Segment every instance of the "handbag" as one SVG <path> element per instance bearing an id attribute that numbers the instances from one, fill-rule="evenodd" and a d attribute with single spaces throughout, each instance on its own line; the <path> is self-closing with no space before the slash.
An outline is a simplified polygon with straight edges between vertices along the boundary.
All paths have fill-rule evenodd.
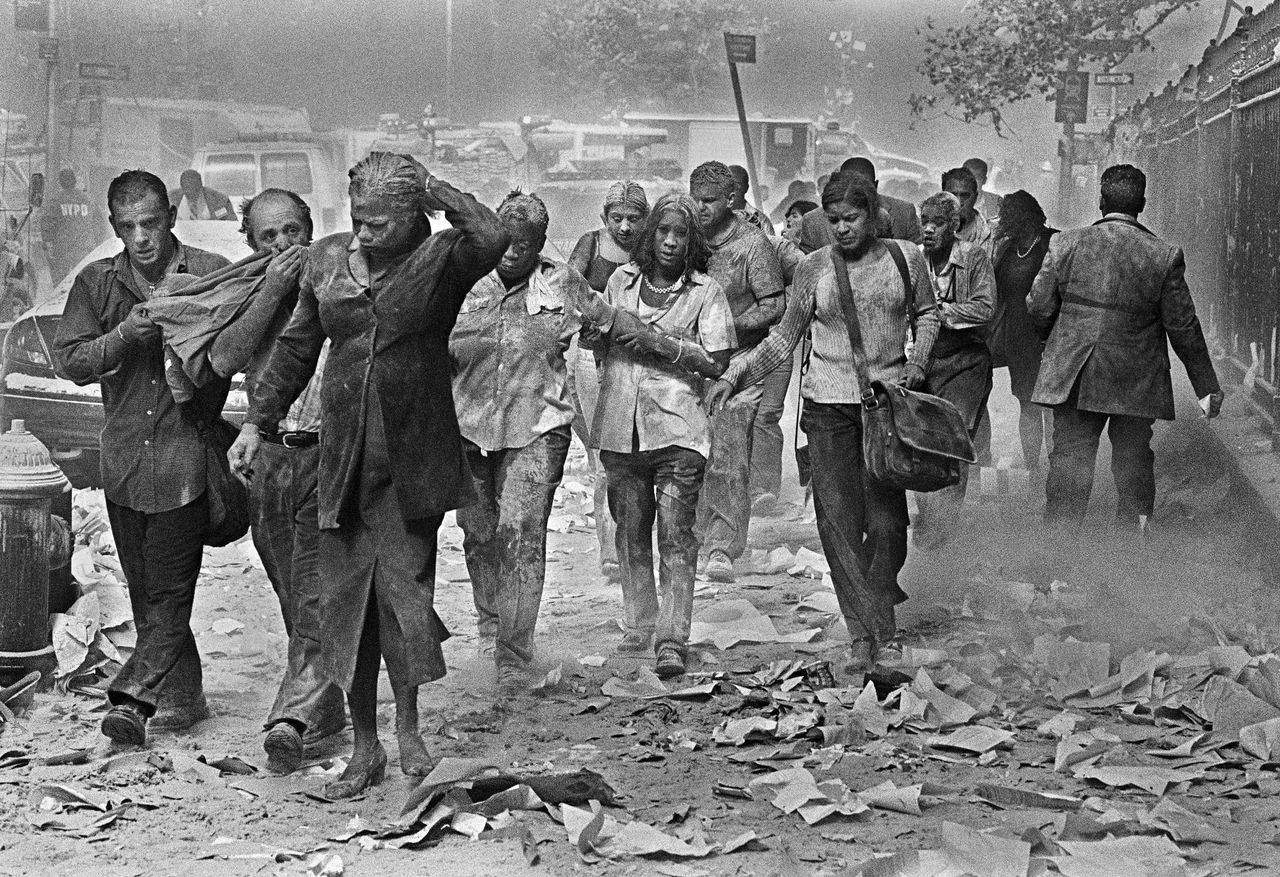
<path id="1" fill-rule="evenodd" d="M 973 446 L 961 414 L 953 404 L 936 396 L 907 389 L 899 385 L 869 379 L 861 330 L 845 261 L 838 248 L 834 245 L 831 250 L 837 283 L 860 383 L 862 387 L 863 462 L 868 475 L 876 482 L 899 489 L 921 492 L 932 492 L 959 483 L 963 466 L 976 462 Z M 906 292 L 906 307 L 913 344 L 915 339 L 915 296 L 905 258 L 895 241 L 884 241 L 903 279 Z"/>
<path id="2" fill-rule="evenodd" d="M 249 493 L 247 487 L 231 470 L 227 455 L 239 432 L 235 425 L 218 415 L 211 420 L 197 421 L 198 432 L 205 449 L 206 461 L 206 491 L 209 507 L 209 524 L 202 544 L 213 547 L 225 546 L 242 538 L 250 529 Z"/>

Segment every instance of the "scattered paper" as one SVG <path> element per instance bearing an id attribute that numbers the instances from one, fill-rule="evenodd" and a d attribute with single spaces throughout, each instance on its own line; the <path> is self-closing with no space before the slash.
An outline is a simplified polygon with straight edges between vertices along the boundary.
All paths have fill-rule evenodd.
<path id="1" fill-rule="evenodd" d="M 769 617 L 762 614 L 750 601 L 743 599 L 733 599 L 719 602 L 705 608 L 696 615 L 692 621 L 689 643 L 694 644 L 711 643 L 721 650 L 727 649 L 741 642 L 760 643 L 803 643 L 812 640 L 820 631 L 819 627 L 790 634 L 780 634 Z"/>

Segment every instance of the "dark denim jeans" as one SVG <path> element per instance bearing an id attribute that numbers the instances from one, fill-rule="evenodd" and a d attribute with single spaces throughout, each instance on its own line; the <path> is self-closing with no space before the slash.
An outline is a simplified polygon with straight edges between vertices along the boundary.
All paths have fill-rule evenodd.
<path id="1" fill-rule="evenodd" d="M 482 636 L 496 638 L 495 659 L 499 666 L 525 667 L 533 658 L 534 636 L 545 579 L 547 524 L 556 490 L 561 481 L 570 440 L 568 427 L 544 434 L 523 448 L 504 449 L 486 454 L 473 444 L 466 443 L 467 457 L 477 501 L 457 511 L 457 520 L 464 534 L 464 549 Z"/>
<path id="2" fill-rule="evenodd" d="M 601 451 L 601 459 L 608 474 L 609 505 L 617 526 L 617 548 L 622 577 L 626 630 L 654 634 L 655 649 L 667 644 L 685 653 L 689 636 L 698 547 L 694 526 L 705 463 L 701 453 L 673 446 L 628 454 Z M 655 521 L 660 564 L 658 589 L 653 576 L 653 533 Z"/>
<path id="3" fill-rule="evenodd" d="M 794 359 L 790 357 L 765 377 L 762 388 L 762 396 L 754 422 L 750 458 L 750 492 L 752 500 L 763 494 L 781 495 L 782 459 L 784 449 L 784 439 L 780 422 L 784 414 L 786 398 L 792 375 Z"/>
<path id="4" fill-rule="evenodd" d="M 701 536 L 703 552 L 724 551 L 732 560 L 741 557 L 747 546 L 751 504 L 750 481 L 753 429 L 763 393 L 763 384 L 756 384 L 736 392 L 711 420 L 712 438 L 711 451 L 705 467 L 705 476 L 697 514 L 697 532 Z"/>
<path id="5" fill-rule="evenodd" d="M 1150 447 L 1154 419 L 1081 411 L 1069 402 L 1053 408 L 1053 442 L 1049 457 L 1049 470 L 1046 483 L 1045 523 L 1075 528 L 1084 521 L 1092 489 L 1097 451 L 1102 430 L 1106 427 L 1112 447 L 1112 471 L 1118 494 L 1117 519 L 1127 525 L 1136 524 L 1137 516 L 1152 514 L 1155 494 L 1154 454 Z"/>
<path id="6" fill-rule="evenodd" d="M 287 666 L 265 726 L 269 727 L 285 719 L 302 724 L 306 728 L 324 728 L 344 721 L 344 699 L 342 691 L 324 677 L 320 660 L 320 595 L 317 473 L 320 453 L 319 445 L 290 449 L 274 443 L 262 442 L 249 490 L 253 541 L 278 599 L 289 642 Z"/>
<path id="7" fill-rule="evenodd" d="M 204 495 L 189 504 L 170 511 L 148 514 L 107 501 L 107 511 L 128 588 L 137 636 L 136 648 L 108 687 L 108 698 L 114 705 L 136 700 L 146 715 L 153 715 L 163 696 L 166 705 L 184 705 L 202 693 L 202 672 L 200 657 L 189 623 L 203 552 L 203 539 L 209 524 L 208 500 Z"/>
<path id="8" fill-rule="evenodd" d="M 820 539 L 830 568 L 837 597 L 851 637 L 885 642 L 894 636 L 896 629 L 894 606 L 908 598 L 898 585 L 897 576 L 906 560 L 908 515 L 905 492 L 870 480 L 863 465 L 861 405 L 851 404 L 825 404 L 805 401 L 800 425 L 807 435 L 812 461 L 814 502 Z"/>

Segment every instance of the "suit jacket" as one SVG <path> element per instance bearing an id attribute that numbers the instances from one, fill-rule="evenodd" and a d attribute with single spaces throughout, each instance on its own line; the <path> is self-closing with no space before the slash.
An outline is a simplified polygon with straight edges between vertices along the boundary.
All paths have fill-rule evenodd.
<path id="1" fill-rule="evenodd" d="M 449 336 L 468 290 L 499 263 L 509 239 L 498 216 L 471 197 L 436 179 L 429 192 L 446 205 L 446 217 L 453 227 L 424 239 L 408 257 L 375 281 L 371 278 L 367 258 L 351 232 L 331 235 L 311 245 L 300 281 L 298 303 L 255 385 L 248 420 L 271 432 L 312 377 L 326 337 L 331 342 L 321 389 L 321 455 L 318 479 L 320 528 L 334 528 L 358 486 L 369 384 L 376 384 L 397 498 L 405 520 L 423 519 L 453 509 L 471 498 L 469 476 L 452 396 Z"/>
<path id="2" fill-rule="evenodd" d="M 882 194 L 880 200 L 881 207 L 877 223 L 877 237 L 907 240 L 918 245 L 922 239 L 920 223 L 912 203 Z M 799 247 L 806 254 L 835 243 L 834 234 L 824 212 L 820 207 L 803 216 Z"/>
<path id="3" fill-rule="evenodd" d="M 1198 398 L 1221 390 L 1184 276 L 1185 264 L 1182 249 L 1165 243 L 1132 218 L 1113 213 L 1092 226 L 1055 234 L 1026 301 L 1030 317 L 1043 326 L 1052 324 L 1032 401 L 1049 406 L 1066 403 L 1075 390 L 1074 407 L 1085 411 L 1172 420 L 1174 412 L 1168 344 L 1183 362 Z"/>

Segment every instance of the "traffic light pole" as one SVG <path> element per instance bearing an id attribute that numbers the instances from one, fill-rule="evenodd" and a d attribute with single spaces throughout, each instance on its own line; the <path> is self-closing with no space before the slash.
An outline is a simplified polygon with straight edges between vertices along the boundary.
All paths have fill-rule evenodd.
<path id="1" fill-rule="evenodd" d="M 1075 123 L 1071 121 L 1063 122 L 1063 133 L 1064 143 L 1060 162 L 1058 188 L 1058 203 L 1059 221 L 1069 227 L 1074 224 L 1074 180 L 1075 140 Z"/>

